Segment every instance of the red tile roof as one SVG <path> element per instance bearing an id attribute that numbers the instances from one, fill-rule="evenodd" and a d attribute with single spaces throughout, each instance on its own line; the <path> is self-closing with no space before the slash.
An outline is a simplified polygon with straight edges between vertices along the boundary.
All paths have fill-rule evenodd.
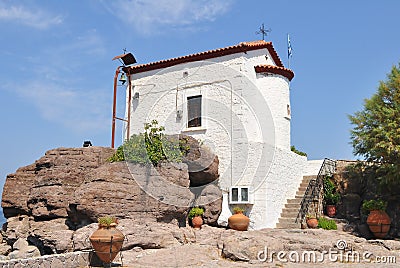
<path id="1" fill-rule="evenodd" d="M 291 70 L 283 67 L 270 65 L 258 65 L 254 67 L 256 72 L 259 73 L 267 72 L 276 74 L 281 75 L 289 79 L 290 82 L 292 80 L 294 76 L 294 72 Z"/>
<path id="2" fill-rule="evenodd" d="M 172 66 L 183 63 L 205 60 L 209 59 L 223 56 L 238 53 L 245 53 L 249 51 L 267 48 L 273 59 L 276 65 L 283 68 L 283 64 L 274 48 L 273 47 L 272 42 L 267 42 L 263 40 L 258 40 L 260 41 L 242 42 L 237 45 L 207 51 L 174 58 L 145 64 L 129 66 L 124 68 L 125 71 L 131 73 L 137 73 L 164 68 Z"/>

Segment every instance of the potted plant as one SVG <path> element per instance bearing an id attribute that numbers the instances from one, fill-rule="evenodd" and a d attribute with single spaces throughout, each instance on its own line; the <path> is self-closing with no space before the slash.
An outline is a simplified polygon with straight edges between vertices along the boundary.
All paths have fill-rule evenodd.
<path id="1" fill-rule="evenodd" d="M 204 213 L 204 208 L 198 207 L 193 207 L 189 212 L 188 217 L 190 221 L 191 219 L 192 225 L 195 229 L 200 229 L 203 223 L 203 221 L 202 217 Z"/>
<path id="2" fill-rule="evenodd" d="M 105 216 L 98 218 L 98 228 L 89 238 L 97 256 L 99 257 L 99 259 L 105 263 L 111 263 L 122 248 L 123 242 L 125 238 L 121 231 L 116 228 L 118 221 L 115 217 Z"/>
<path id="3" fill-rule="evenodd" d="M 306 221 L 308 228 L 312 228 L 313 229 L 317 228 L 318 224 L 318 220 L 316 216 L 316 215 L 311 214 L 307 214 L 306 219 Z"/>
<path id="4" fill-rule="evenodd" d="M 367 223 L 371 232 L 373 233 L 376 238 L 384 238 L 388 233 L 390 228 L 391 220 L 387 213 L 385 211 L 387 206 L 387 202 L 380 199 L 374 199 L 370 200 L 364 200 L 362 206 L 362 210 L 365 212 L 370 212 L 367 219 Z"/>
<path id="5" fill-rule="evenodd" d="M 338 193 L 326 192 L 328 193 L 324 193 L 324 197 L 326 208 L 327 215 L 330 217 L 334 217 L 336 214 L 337 209 L 336 206 L 340 199 L 340 194 Z"/>
<path id="6" fill-rule="evenodd" d="M 340 201 L 340 195 L 337 191 L 336 193 L 336 188 L 332 181 L 331 181 L 329 177 L 325 177 L 323 182 L 324 190 L 324 199 L 326 211 L 328 216 L 333 218 L 336 214 L 336 204 Z"/>
<path id="7" fill-rule="evenodd" d="M 228 218 L 228 223 L 229 227 L 235 230 L 242 231 L 246 231 L 248 228 L 250 220 L 250 219 L 242 213 L 245 211 L 244 208 L 237 206 L 233 208 L 234 215 L 233 215 Z"/>

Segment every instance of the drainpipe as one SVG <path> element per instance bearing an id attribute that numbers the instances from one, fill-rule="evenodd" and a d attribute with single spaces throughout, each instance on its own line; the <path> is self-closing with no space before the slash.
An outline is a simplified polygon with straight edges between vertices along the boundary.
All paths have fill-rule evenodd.
<path id="1" fill-rule="evenodd" d="M 115 134 L 116 116 L 116 108 L 117 90 L 117 82 L 118 76 L 120 72 L 120 68 L 123 66 L 118 66 L 116 70 L 114 78 L 113 99 L 113 103 L 112 122 L 112 131 L 111 144 L 111 148 L 115 148 Z"/>
<path id="2" fill-rule="evenodd" d="M 130 138 L 130 127 L 131 111 L 132 93 L 131 77 L 130 70 L 129 68 L 128 70 L 127 76 L 128 80 L 128 105 L 127 110 L 128 108 L 127 118 L 126 123 L 127 121 L 126 139 L 129 140 Z"/>

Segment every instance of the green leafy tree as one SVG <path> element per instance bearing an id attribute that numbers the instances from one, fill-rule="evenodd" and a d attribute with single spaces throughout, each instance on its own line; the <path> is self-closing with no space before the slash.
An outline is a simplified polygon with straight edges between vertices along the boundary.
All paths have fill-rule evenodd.
<path id="1" fill-rule="evenodd" d="M 391 71 L 387 76 L 387 80 L 380 82 L 377 92 L 369 99 L 365 100 L 363 110 L 357 112 L 349 118 L 354 127 L 351 132 L 351 139 L 355 155 L 363 156 L 365 160 L 373 164 L 376 169 L 377 174 L 377 178 L 382 185 L 400 185 L 400 66 L 393 66 Z"/>

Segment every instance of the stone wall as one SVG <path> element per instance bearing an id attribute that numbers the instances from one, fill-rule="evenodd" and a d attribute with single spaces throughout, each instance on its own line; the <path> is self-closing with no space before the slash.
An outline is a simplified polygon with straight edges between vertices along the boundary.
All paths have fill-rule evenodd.
<path id="1" fill-rule="evenodd" d="M 78 267 L 88 267 L 93 254 L 91 251 L 78 251 L 76 252 L 71 252 L 63 254 L 57 254 L 41 256 L 41 257 L 23 259 L 19 259 L 4 261 L 0 261 L 0 268 L 15 268 L 20 267 L 39 268 L 43 267 L 56 268 L 60 268 L 71 267 L 69 268 Z"/>
<path id="2" fill-rule="evenodd" d="M 347 219 L 350 223 L 349 228 L 359 235 L 368 238 L 373 238 L 366 223 L 366 219 L 368 215 L 362 212 L 361 207 L 364 200 L 368 200 L 380 197 L 388 202 L 388 206 L 386 210 L 392 221 L 389 237 L 400 237 L 400 194 L 399 196 L 400 191 L 390 191 L 383 189 L 381 191 L 373 174 L 365 171 L 363 172 L 349 168 L 358 162 L 355 161 L 337 160 L 337 172 L 334 177 L 336 185 L 337 185 L 342 196 L 341 200 L 338 205 L 337 218 Z"/>

